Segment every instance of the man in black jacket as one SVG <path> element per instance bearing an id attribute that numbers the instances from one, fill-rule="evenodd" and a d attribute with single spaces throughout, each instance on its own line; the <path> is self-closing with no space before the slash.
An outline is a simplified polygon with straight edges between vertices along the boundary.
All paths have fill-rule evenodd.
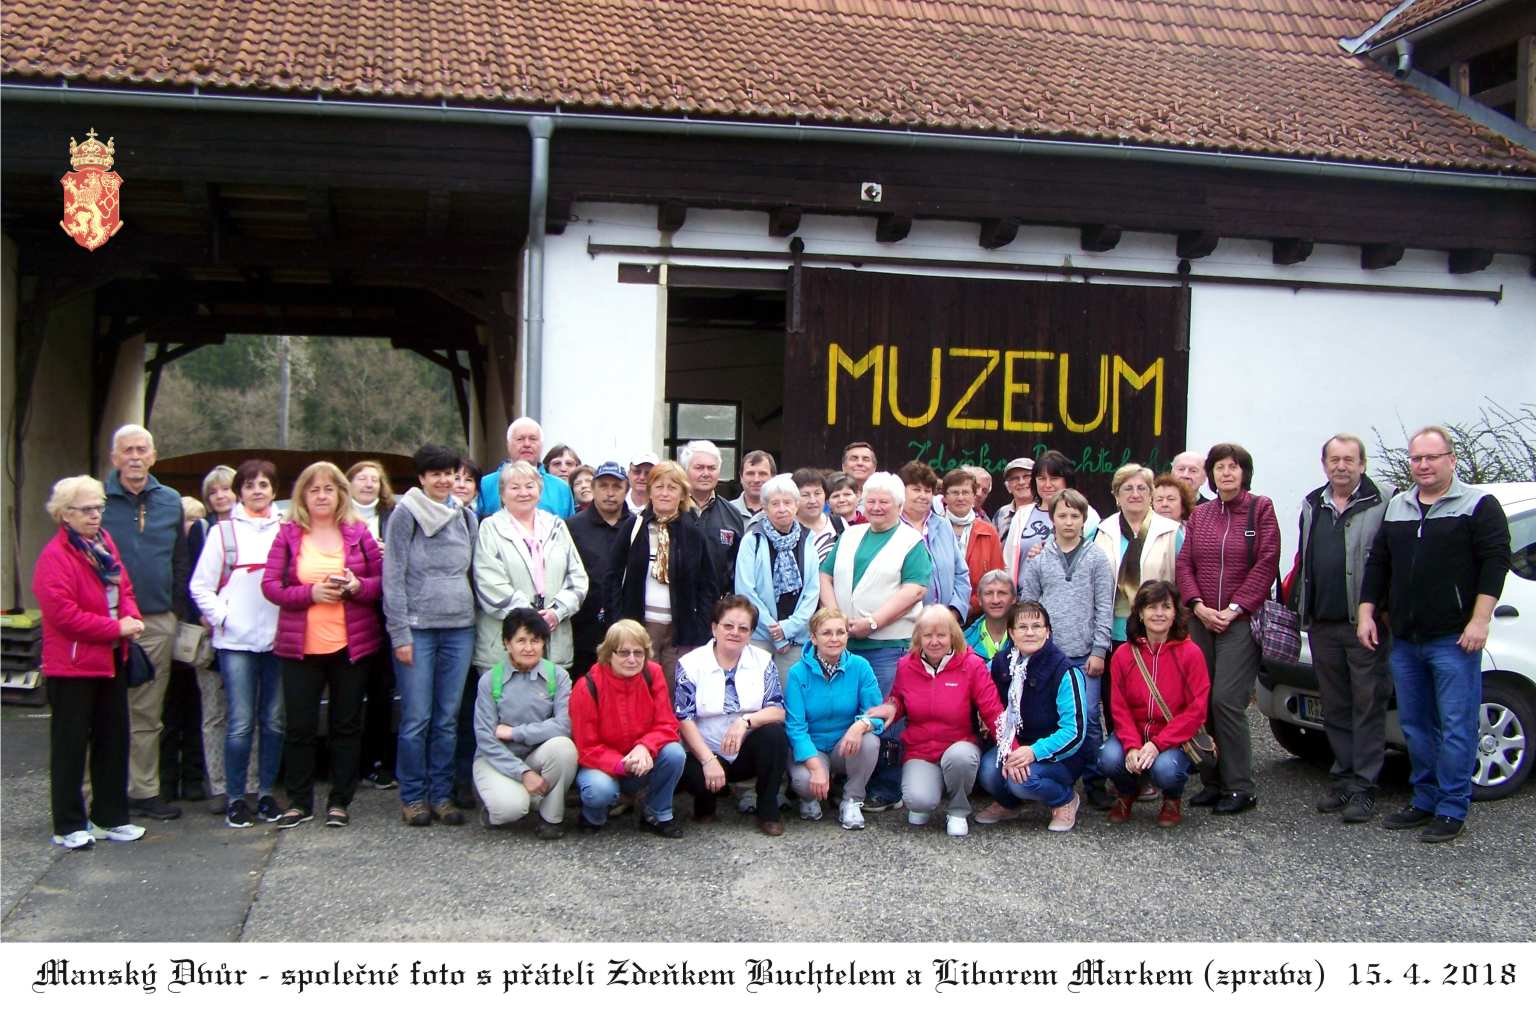
<path id="1" fill-rule="evenodd" d="M 1421 429 L 1409 441 L 1409 461 L 1416 485 L 1392 498 L 1368 558 L 1357 620 L 1357 636 L 1366 649 L 1377 649 L 1376 610 L 1384 604 L 1389 615 L 1393 646 L 1390 657 L 1403 732 L 1409 749 L 1414 795 L 1408 807 L 1385 818 L 1384 827 L 1398 831 L 1422 826 L 1421 841 L 1446 842 L 1462 831 L 1470 802 L 1481 699 L 1481 653 L 1510 562 L 1508 522 L 1497 499 L 1456 480 L 1454 448 L 1447 430 L 1433 426 Z"/>
<path id="2" fill-rule="evenodd" d="M 684 448 L 679 459 L 688 476 L 694 508 L 691 513 L 703 535 L 718 594 L 734 593 L 735 565 L 745 523 L 743 517 L 730 502 L 719 497 L 716 492 L 721 466 L 721 456 L 718 446 L 706 440 L 694 440 Z"/>
<path id="3" fill-rule="evenodd" d="M 567 526 L 592 583 L 580 609 L 572 618 L 574 657 L 571 676 L 579 680 L 594 663 L 597 649 L 614 618 L 606 614 L 603 582 L 607 577 L 610 555 L 620 533 L 628 529 L 632 518 L 625 503 L 629 482 L 624 468 L 612 461 L 601 464 L 595 471 L 592 482 L 593 500 L 589 507 L 567 520 Z"/>

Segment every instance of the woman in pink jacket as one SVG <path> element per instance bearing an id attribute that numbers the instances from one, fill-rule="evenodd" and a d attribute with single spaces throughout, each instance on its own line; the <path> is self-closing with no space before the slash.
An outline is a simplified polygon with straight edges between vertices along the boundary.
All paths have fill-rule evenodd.
<path id="1" fill-rule="evenodd" d="M 907 807 L 909 824 L 922 827 L 943 801 L 948 835 L 958 838 L 968 834 L 969 794 L 975 783 L 981 755 L 974 724 L 978 711 L 983 722 L 995 721 L 1002 708 L 986 662 L 969 648 L 956 618 L 945 605 L 929 605 L 917 618 L 910 651 L 900 659 L 888 701 L 866 713 L 891 723 L 904 718 L 906 722 L 902 740 L 902 797 Z"/>
<path id="2" fill-rule="evenodd" d="M 332 752 L 331 789 L 324 823 L 334 827 L 346 827 L 358 776 L 363 695 L 368 672 L 367 659 L 383 646 L 377 606 L 382 592 L 381 552 L 368 529 L 356 516 L 346 479 L 337 466 L 320 461 L 306 468 L 297 479 L 289 515 L 271 548 L 261 586 L 263 595 L 280 609 L 274 650 L 283 663 L 283 695 L 287 722 L 284 749 L 286 789 L 290 805 L 277 821 L 278 829 L 292 828 L 313 818 L 314 766 L 321 694 L 329 688 L 328 732 Z"/>
<path id="3" fill-rule="evenodd" d="M 50 735 L 50 778 L 53 843 L 68 849 L 90 848 L 96 838 L 130 842 L 143 836 L 144 828 L 129 823 L 128 794 L 129 717 L 125 670 L 128 646 L 144 629 L 129 576 L 122 566 L 115 543 L 101 526 L 105 499 L 103 484 L 88 475 L 62 479 L 55 484 L 45 508 L 60 528 L 42 551 L 34 569 L 33 587 L 42 615 L 43 643 L 42 662 L 51 708 Z M 81 789 L 88 754 L 91 768 L 92 805 L 89 819 Z"/>

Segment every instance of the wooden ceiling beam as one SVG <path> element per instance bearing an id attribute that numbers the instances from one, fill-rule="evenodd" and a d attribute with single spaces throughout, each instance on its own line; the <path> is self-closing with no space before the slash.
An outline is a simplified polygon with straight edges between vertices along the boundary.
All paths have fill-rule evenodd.
<path id="1" fill-rule="evenodd" d="M 1458 275 L 1478 272 L 1487 269 L 1491 263 L 1493 254 L 1490 249 L 1467 248 L 1451 250 L 1448 255 L 1448 269 L 1450 273 Z"/>
<path id="2" fill-rule="evenodd" d="M 803 215 L 802 207 L 795 205 L 786 205 L 773 208 L 769 214 L 769 234 L 773 237 L 790 237 L 798 231 Z"/>
<path id="3" fill-rule="evenodd" d="M 1181 259 L 1195 260 L 1209 256 L 1216 248 L 1221 237 L 1215 231 L 1201 230 L 1186 230 L 1178 232 L 1176 246 L 1176 254 Z"/>
<path id="4" fill-rule="evenodd" d="M 1272 261 L 1274 265 L 1284 266 L 1297 264 L 1303 262 L 1309 258 L 1313 252 L 1314 244 L 1312 240 L 1299 238 L 1278 238 L 1272 240 Z"/>
<path id="5" fill-rule="evenodd" d="M 877 220 L 876 231 L 876 238 L 877 242 L 889 244 L 900 242 L 908 236 L 914 220 L 909 213 L 882 213 Z"/>
<path id="6" fill-rule="evenodd" d="M 1105 252 L 1113 250 L 1121 240 L 1122 230 L 1118 225 L 1102 224 L 1085 224 L 1080 226 L 1080 247 L 1086 252 Z"/>
<path id="7" fill-rule="evenodd" d="M 1361 268 L 1367 270 L 1378 270 L 1390 268 L 1400 262 L 1405 253 L 1405 246 L 1397 244 L 1385 243 L 1364 244 L 1361 249 Z"/>
<path id="8" fill-rule="evenodd" d="M 668 200 L 659 204 L 657 208 L 657 230 L 663 233 L 675 232 L 683 227 L 687 216 L 687 207 L 684 203 Z"/>
<path id="9" fill-rule="evenodd" d="M 1020 219 L 1011 217 L 985 220 L 981 223 L 978 242 L 981 247 L 989 250 L 1001 248 L 1010 244 L 1016 239 L 1020 226 Z"/>

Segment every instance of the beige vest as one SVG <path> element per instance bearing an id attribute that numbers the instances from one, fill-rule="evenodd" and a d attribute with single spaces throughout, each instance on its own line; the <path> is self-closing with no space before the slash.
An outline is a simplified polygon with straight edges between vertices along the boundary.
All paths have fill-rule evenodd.
<path id="1" fill-rule="evenodd" d="M 851 619 L 868 618 L 891 598 L 901 585 L 901 571 L 906 555 L 923 539 L 916 530 L 904 523 L 897 523 L 894 534 L 871 562 L 855 588 L 852 584 L 856 551 L 872 527 L 867 523 L 849 527 L 841 536 L 834 565 L 833 584 L 838 607 Z M 920 598 L 900 617 L 870 635 L 871 640 L 907 640 L 911 638 L 922 604 Z"/>

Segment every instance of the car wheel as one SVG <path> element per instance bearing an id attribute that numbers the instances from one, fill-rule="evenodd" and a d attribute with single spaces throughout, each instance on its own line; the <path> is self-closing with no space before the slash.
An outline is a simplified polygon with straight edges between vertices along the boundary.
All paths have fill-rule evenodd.
<path id="1" fill-rule="evenodd" d="M 1274 737 L 1281 747 L 1293 755 L 1318 765 L 1326 767 L 1332 764 L 1333 754 L 1325 734 L 1319 729 L 1304 728 L 1290 723 L 1270 718 L 1269 723 Z"/>
<path id="2" fill-rule="evenodd" d="M 1530 688 L 1510 679 L 1485 677 L 1480 715 L 1476 765 L 1474 770 L 1472 798 L 1476 800 L 1493 800 L 1513 795 L 1530 775 L 1536 751 L 1532 749 L 1536 736 L 1536 712 Z"/>

